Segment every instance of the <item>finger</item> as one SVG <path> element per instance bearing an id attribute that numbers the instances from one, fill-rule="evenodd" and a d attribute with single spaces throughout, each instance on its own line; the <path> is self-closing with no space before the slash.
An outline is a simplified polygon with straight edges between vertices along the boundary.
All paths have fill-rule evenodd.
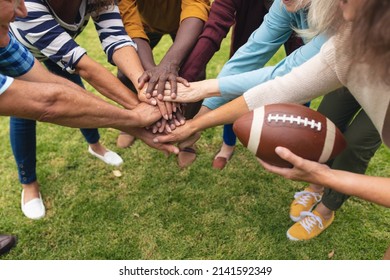
<path id="1" fill-rule="evenodd" d="M 147 99 L 147 103 L 154 106 L 157 105 L 157 101 L 154 97 L 153 99 L 149 93 L 150 97 L 151 98 Z"/>
<path id="2" fill-rule="evenodd" d="M 144 72 L 138 79 L 138 84 L 139 84 L 138 88 L 141 89 L 143 88 L 145 84 L 149 81 L 150 78 L 148 74 L 146 73 L 148 72 Z"/>
<path id="3" fill-rule="evenodd" d="M 163 119 L 162 118 L 161 125 L 161 126 L 158 130 L 159 133 L 162 133 L 164 130 L 166 126 L 167 120 Z"/>
<path id="4" fill-rule="evenodd" d="M 172 103 L 170 102 L 165 102 L 165 105 L 167 109 L 168 119 L 170 119 L 171 121 L 172 117 L 173 110 L 172 107 Z"/>
<path id="5" fill-rule="evenodd" d="M 290 172 L 291 169 L 287 168 L 278 167 L 270 164 L 258 158 L 258 160 L 260 163 L 264 168 L 266 170 L 269 172 L 280 175 L 286 177 L 289 175 L 286 173 Z"/>
<path id="6" fill-rule="evenodd" d="M 181 114 L 183 113 L 179 111 L 177 112 L 176 113 L 176 117 L 178 121 L 180 124 L 180 125 L 184 125 L 186 121 L 186 120 L 183 114 Z"/>
<path id="7" fill-rule="evenodd" d="M 178 108 L 179 104 L 172 102 L 172 111 L 175 112 L 177 111 L 177 106 Z"/>
<path id="8" fill-rule="evenodd" d="M 165 151 L 169 153 L 171 153 L 178 154 L 179 152 L 179 148 L 171 144 L 161 144 L 159 148 L 160 150 Z"/>
<path id="9" fill-rule="evenodd" d="M 164 143 L 175 142 L 175 135 L 173 134 L 169 134 L 165 135 L 161 135 L 154 138 L 153 137 L 153 142 L 156 143 Z"/>
<path id="10" fill-rule="evenodd" d="M 179 120 L 178 120 L 176 116 L 173 120 L 176 127 L 181 126 L 181 124 Z"/>
<path id="11" fill-rule="evenodd" d="M 168 119 L 168 115 L 167 110 L 165 103 L 161 101 L 157 101 L 157 104 L 161 113 L 161 114 L 163 117 L 163 118 L 167 120 Z"/>
<path id="12" fill-rule="evenodd" d="M 167 79 L 165 75 L 164 75 L 160 77 L 157 85 L 157 95 L 158 97 L 161 96 L 161 100 L 163 98 L 165 90 L 165 86 Z"/>
<path id="13" fill-rule="evenodd" d="M 177 77 L 176 80 L 178 82 L 179 82 L 188 87 L 190 86 L 190 83 L 185 79 L 181 77 Z"/>
<path id="14" fill-rule="evenodd" d="M 175 130 L 176 128 L 176 126 L 173 119 L 169 124 L 169 125 L 171 129 L 171 130 Z"/>
<path id="15" fill-rule="evenodd" d="M 298 156 L 293 153 L 288 149 L 283 147 L 276 147 L 275 149 L 275 153 L 281 157 L 283 159 L 289 162 L 294 166 L 299 163 L 302 159 L 302 158 Z"/>
<path id="16" fill-rule="evenodd" d="M 176 76 L 172 76 L 174 77 L 169 79 L 171 80 L 169 81 L 171 86 L 171 93 L 170 95 L 172 99 L 175 99 L 177 95 L 177 85 Z"/>
<path id="17" fill-rule="evenodd" d="M 165 126 L 165 130 L 167 133 L 171 133 L 172 131 L 169 124 L 167 123 Z"/>
<path id="18" fill-rule="evenodd" d="M 158 126 L 157 125 L 153 125 L 152 129 L 152 133 L 154 134 L 157 133 L 158 129 Z"/>
<path id="19" fill-rule="evenodd" d="M 150 79 L 148 83 L 147 90 L 146 88 L 146 93 L 148 93 L 152 95 L 152 96 L 156 96 L 152 94 L 155 94 L 153 93 L 156 86 L 158 82 L 158 80 L 151 78 Z"/>

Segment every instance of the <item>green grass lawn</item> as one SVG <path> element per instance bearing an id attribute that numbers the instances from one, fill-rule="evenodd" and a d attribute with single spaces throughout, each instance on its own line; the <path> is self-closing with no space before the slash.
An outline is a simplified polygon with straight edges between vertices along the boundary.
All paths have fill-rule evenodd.
<path id="1" fill-rule="evenodd" d="M 0 120 L 0 133 L 1 141 L 0 232 L 15 233 L 19 239 L 17 247 L 1 259 L 236 259 L 329 259 L 328 254 L 333 251 L 333 259 L 381 259 L 390 242 L 390 214 L 388 209 L 356 198 L 350 198 L 337 213 L 333 225 L 317 238 L 308 242 L 291 242 L 286 237 L 286 231 L 293 224 L 288 215 L 289 207 L 295 192 L 303 189 L 306 184 L 285 180 L 264 171 L 251 154 L 240 143 L 229 165 L 222 171 L 211 170 L 211 162 L 220 145 L 222 129 L 218 127 L 205 131 L 198 145 L 198 160 L 190 167 L 181 171 L 177 166 L 175 156 L 166 157 L 160 152 L 149 148 L 139 140 L 131 148 L 123 150 L 116 149 L 115 143 L 118 132 L 113 129 L 100 129 L 101 140 L 107 147 L 115 150 L 123 157 L 125 163 L 119 168 L 122 173 L 122 177 L 115 177 L 112 168 L 88 154 L 86 143 L 78 130 L 42 123 L 37 124 L 38 160 L 37 171 L 42 193 L 48 213 L 44 219 L 36 221 L 25 218 L 20 209 L 20 186 L 9 142 L 9 119 L 3 116 Z M 89 26 L 78 42 L 87 49 L 90 55 L 115 72 L 114 68 L 107 63 L 93 29 Z M 368 170 L 368 174 L 390 177 L 390 151 L 382 146 L 373 159 Z M 229 43 L 227 39 L 209 65 L 207 74 L 209 78 L 215 77 L 227 59 Z M 170 43 L 170 38 L 165 38 L 156 49 L 156 57 L 160 58 Z M 282 51 L 276 56 L 280 59 L 283 55 Z"/>

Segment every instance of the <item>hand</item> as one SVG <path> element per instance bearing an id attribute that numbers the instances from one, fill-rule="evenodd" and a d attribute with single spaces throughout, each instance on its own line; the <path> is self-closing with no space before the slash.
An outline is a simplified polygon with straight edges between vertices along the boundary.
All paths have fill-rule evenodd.
<path id="1" fill-rule="evenodd" d="M 176 127 L 178 127 L 185 124 L 185 119 L 181 112 L 177 111 L 178 112 L 174 113 L 172 119 L 168 120 L 168 121 L 163 118 L 158 121 L 151 126 L 150 126 L 152 133 L 157 133 L 157 132 L 161 133 L 166 132 L 164 133 L 169 133 L 176 129 Z"/>
<path id="2" fill-rule="evenodd" d="M 144 102 L 140 102 L 132 111 L 138 114 L 139 123 L 139 127 L 142 127 L 149 126 L 154 123 L 161 118 L 161 114 L 159 109 L 157 106 L 153 106 L 148 104 Z"/>
<path id="3" fill-rule="evenodd" d="M 151 96 L 156 96 L 160 95 L 160 99 L 161 101 L 164 93 L 165 82 L 170 84 L 171 94 L 176 94 L 177 88 L 177 80 L 179 67 L 174 64 L 167 64 L 161 65 L 161 64 L 150 69 L 145 71 L 138 80 L 139 84 L 139 88 L 143 88 L 146 83 L 148 83 L 145 93 L 147 98 Z M 153 94 L 154 89 L 157 89 L 156 95 Z"/>
<path id="4" fill-rule="evenodd" d="M 163 93 L 165 95 L 161 98 L 156 88 L 153 92 L 153 96 L 157 96 L 158 99 L 161 100 L 173 102 L 187 103 L 196 102 L 201 100 L 205 98 L 205 96 L 201 87 L 202 83 L 198 82 L 194 82 L 190 83 L 183 79 L 185 83 L 177 83 L 177 95 L 172 95 L 171 91 L 171 87 L 169 83 L 166 83 Z"/>
<path id="5" fill-rule="evenodd" d="M 293 168 L 283 168 L 274 166 L 269 164 L 265 162 L 260 159 L 258 159 L 262 166 L 268 171 L 282 176 L 288 179 L 299 181 L 303 181 L 307 182 L 321 185 L 322 183 L 319 178 L 319 175 L 331 169 L 327 165 L 304 159 L 294 154 L 286 148 L 278 147 L 274 150 L 281 158 L 289 162 L 293 165 Z"/>
<path id="6" fill-rule="evenodd" d="M 130 133 L 136 137 L 140 139 L 146 144 L 151 147 L 162 151 L 166 154 L 175 153 L 173 154 L 178 154 L 179 152 L 179 148 L 171 144 L 163 144 L 157 143 L 153 141 L 154 134 L 144 128 L 138 128 L 134 129 L 131 129 Z"/>
<path id="7" fill-rule="evenodd" d="M 177 142 L 181 142 L 186 139 L 191 138 L 195 133 L 195 129 L 190 124 L 194 121 L 192 120 L 188 120 L 185 125 L 178 127 L 173 131 L 170 133 L 166 135 L 159 135 L 157 136 L 152 140 L 156 143 L 160 143 Z"/>

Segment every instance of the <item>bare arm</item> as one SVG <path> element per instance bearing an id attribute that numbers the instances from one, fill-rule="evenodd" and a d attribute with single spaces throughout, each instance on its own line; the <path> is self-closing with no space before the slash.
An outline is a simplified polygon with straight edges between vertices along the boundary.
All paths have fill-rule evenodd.
<path id="1" fill-rule="evenodd" d="M 90 58 L 86 55 L 84 55 L 77 64 L 76 69 L 80 76 L 90 83 L 95 89 L 105 96 L 116 102 L 120 104 L 126 108 L 131 109 L 138 105 L 139 102 L 137 96 L 114 76 L 113 74 L 101 65 Z"/>
<path id="2" fill-rule="evenodd" d="M 260 160 L 261 163 L 266 170 L 280 175 L 288 179 L 308 182 L 328 187 L 333 189 L 339 192 L 358 197 L 382 205 L 386 207 L 390 207 L 390 178 L 378 177 L 357 174 L 345 171 L 331 169 L 326 165 L 311 161 L 306 160 L 297 156 L 287 149 L 279 147 L 275 151 L 279 156 L 293 164 L 294 168 L 282 168 L 270 165 Z"/>
<path id="3" fill-rule="evenodd" d="M 140 52 L 140 54 L 143 64 L 146 70 L 140 78 L 141 87 L 144 83 L 149 82 L 146 93 L 152 94 L 154 88 L 158 85 L 158 93 L 163 94 L 165 82 L 170 82 L 172 93 L 176 93 L 176 85 L 177 87 L 176 78 L 177 78 L 179 69 L 185 58 L 190 52 L 202 30 L 204 22 L 200 18 L 190 17 L 192 18 L 187 18 L 182 21 L 179 28 L 174 42 L 158 66 L 150 68 L 151 64 L 146 65 Z"/>

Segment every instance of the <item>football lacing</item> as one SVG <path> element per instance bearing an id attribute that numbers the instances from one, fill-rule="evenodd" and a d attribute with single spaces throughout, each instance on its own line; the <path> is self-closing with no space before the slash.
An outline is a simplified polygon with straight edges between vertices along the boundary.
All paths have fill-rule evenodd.
<path id="1" fill-rule="evenodd" d="M 273 121 L 276 122 L 281 122 L 285 123 L 288 122 L 291 124 L 295 123 L 298 125 L 302 125 L 306 127 L 310 127 L 312 129 L 316 129 L 317 131 L 321 131 L 322 127 L 322 123 L 321 122 L 317 122 L 314 120 L 309 120 L 307 117 L 303 118 L 300 116 L 294 117 L 296 116 L 291 115 L 287 116 L 286 114 L 281 115 L 277 114 L 273 115 L 274 114 L 268 114 L 267 119 L 269 123 Z"/>

